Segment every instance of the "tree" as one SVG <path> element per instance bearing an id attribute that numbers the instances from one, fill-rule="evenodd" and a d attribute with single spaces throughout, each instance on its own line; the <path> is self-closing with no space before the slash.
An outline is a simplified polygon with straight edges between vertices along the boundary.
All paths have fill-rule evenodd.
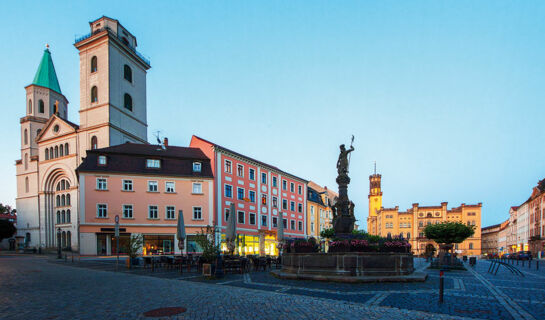
<path id="1" fill-rule="evenodd" d="M 15 234 L 16 230 L 15 226 L 14 226 L 13 222 L 6 220 L 0 220 L 0 242 L 4 239 L 12 237 Z"/>
<path id="2" fill-rule="evenodd" d="M 468 226 L 460 222 L 444 222 L 437 224 L 430 224 L 425 227 L 424 232 L 426 238 L 434 240 L 438 244 L 448 245 L 456 243 L 460 243 L 474 234 L 474 226 Z"/>
<path id="3" fill-rule="evenodd" d="M 215 237 L 215 233 L 213 228 L 209 225 L 204 229 L 201 228 L 201 232 L 196 235 L 196 242 L 203 250 L 202 254 L 202 258 L 205 263 L 214 263 L 218 254 L 220 250 L 220 244 L 216 244 Z"/>

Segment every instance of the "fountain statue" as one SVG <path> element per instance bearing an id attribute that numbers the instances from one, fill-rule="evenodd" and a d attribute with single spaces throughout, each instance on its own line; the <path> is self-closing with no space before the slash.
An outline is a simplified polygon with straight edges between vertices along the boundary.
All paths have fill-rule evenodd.
<path id="1" fill-rule="evenodd" d="M 350 234 L 354 229 L 355 218 L 354 215 L 354 203 L 348 199 L 348 184 L 350 183 L 350 179 L 348 175 L 349 170 L 350 154 L 355 149 L 352 145 L 354 138 L 352 135 L 352 142 L 349 149 L 346 149 L 344 144 L 340 145 L 340 152 L 337 164 L 338 175 L 336 181 L 339 187 L 338 198 L 334 199 L 334 202 L 332 210 L 333 216 L 333 228 L 337 235 Z"/>

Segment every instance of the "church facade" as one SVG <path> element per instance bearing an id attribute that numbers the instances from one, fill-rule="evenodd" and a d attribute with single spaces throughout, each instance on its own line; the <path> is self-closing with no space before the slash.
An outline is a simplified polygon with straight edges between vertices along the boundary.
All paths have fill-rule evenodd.
<path id="1" fill-rule="evenodd" d="M 67 119 L 69 102 L 61 90 L 49 48 L 46 48 L 33 81 L 26 88 L 25 115 L 20 119 L 21 131 L 21 158 L 16 161 L 18 234 L 24 236 L 25 246 L 48 248 L 56 247 L 59 240 L 63 248 L 79 250 L 78 235 L 79 185 L 75 169 L 80 165 L 88 150 L 109 147 L 127 142 L 147 143 L 146 73 L 150 66 L 149 61 L 136 51 L 137 42 L 135 37 L 116 20 L 106 17 L 102 17 L 90 23 L 90 33 L 78 39 L 74 45 L 79 50 L 80 64 L 80 89 L 79 126 Z"/>

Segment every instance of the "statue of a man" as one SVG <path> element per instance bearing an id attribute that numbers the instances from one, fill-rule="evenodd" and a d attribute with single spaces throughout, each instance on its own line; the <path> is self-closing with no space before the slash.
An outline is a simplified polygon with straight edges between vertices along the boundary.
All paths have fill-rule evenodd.
<path id="1" fill-rule="evenodd" d="M 340 152 L 337 164 L 337 168 L 339 176 L 340 175 L 349 173 L 348 172 L 348 167 L 349 165 L 348 156 L 350 152 L 354 151 L 354 147 L 352 145 L 349 150 L 346 150 L 345 145 L 343 144 L 341 145 L 340 146 Z"/>

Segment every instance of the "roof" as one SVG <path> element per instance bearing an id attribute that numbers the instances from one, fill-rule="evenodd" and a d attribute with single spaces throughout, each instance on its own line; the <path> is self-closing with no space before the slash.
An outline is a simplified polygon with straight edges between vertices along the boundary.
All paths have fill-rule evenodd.
<path id="1" fill-rule="evenodd" d="M 33 81 L 32 84 L 48 88 L 61 94 L 62 94 L 57 77 L 49 49 L 46 48 L 43 55 L 39 66 Z"/>
<path id="2" fill-rule="evenodd" d="M 485 227 L 482 227 L 481 230 L 486 230 L 496 228 L 498 228 L 502 225 L 500 224 L 497 224 L 489 226 Z"/>
<path id="3" fill-rule="evenodd" d="M 326 206 L 325 205 L 322 200 L 322 198 L 317 190 L 314 189 L 309 186 L 307 189 L 308 191 L 307 200 L 318 204 L 322 206 Z"/>
<path id="4" fill-rule="evenodd" d="M 212 167 L 211 169 L 210 160 L 199 148 L 193 148 L 170 146 L 163 150 L 160 146 L 149 144 L 140 144 L 128 142 L 124 144 L 93 150 L 87 150 L 87 156 L 77 170 L 79 172 L 97 172 L 120 173 L 132 173 L 154 175 L 209 178 L 213 178 Z M 150 158 L 162 160 L 160 169 L 146 167 L 146 160 Z M 198 161 L 202 163 L 200 173 L 193 172 L 193 161 Z M 98 165 L 98 158 L 101 154 L 107 156 L 107 161 L 106 165 Z"/>
<path id="5" fill-rule="evenodd" d="M 232 154 L 239 157 L 247 159 L 260 165 L 268 168 L 283 174 L 285 174 L 297 179 L 304 181 L 307 184 L 308 180 L 301 178 L 277 168 L 277 167 L 260 161 L 252 158 L 231 150 L 222 146 L 205 139 L 202 138 L 195 135 L 192 136 L 195 137 L 195 138 L 210 144 L 214 146 L 216 148 Z"/>

